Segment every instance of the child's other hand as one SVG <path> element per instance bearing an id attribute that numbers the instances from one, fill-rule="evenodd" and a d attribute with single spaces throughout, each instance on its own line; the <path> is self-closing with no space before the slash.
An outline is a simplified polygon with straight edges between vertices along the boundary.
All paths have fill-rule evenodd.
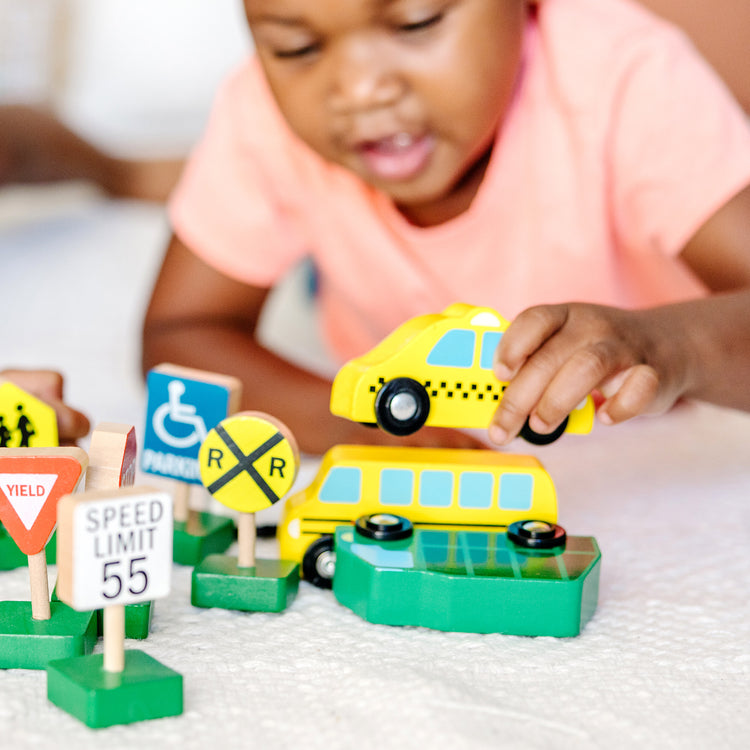
<path id="1" fill-rule="evenodd" d="M 0 371 L 0 380 L 7 380 L 12 382 L 20 388 L 50 405 L 55 409 L 58 425 L 58 434 L 60 445 L 71 445 L 88 434 L 90 427 L 89 419 L 82 413 L 65 404 L 63 400 L 64 381 L 60 373 L 49 370 L 9 370 Z"/>
<path id="2" fill-rule="evenodd" d="M 596 305 L 576 303 L 533 307 L 520 314 L 504 334 L 495 356 L 494 371 L 499 380 L 509 382 L 489 428 L 489 438 L 494 444 L 505 445 L 517 435 L 528 417 L 532 429 L 539 433 L 550 433 L 591 392 L 598 389 L 606 399 L 598 410 L 599 420 L 606 424 L 618 423 L 640 414 L 661 412 L 669 408 L 685 392 L 686 348 L 680 349 L 679 336 L 666 324 L 669 319 L 660 312 L 666 309 L 630 311 Z"/>

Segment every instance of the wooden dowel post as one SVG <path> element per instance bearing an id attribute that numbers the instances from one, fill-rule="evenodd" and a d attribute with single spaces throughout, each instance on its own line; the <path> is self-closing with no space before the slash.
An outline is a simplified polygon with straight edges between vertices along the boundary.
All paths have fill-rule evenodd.
<path id="1" fill-rule="evenodd" d="M 104 646 L 103 667 L 106 672 L 123 672 L 125 664 L 125 651 L 124 647 L 125 633 L 125 605 L 113 605 L 103 608 L 103 630 Z"/>
<path id="2" fill-rule="evenodd" d="M 44 549 L 36 554 L 28 556 L 28 564 L 30 579 L 32 618 L 35 620 L 49 620 L 51 616 L 50 600 L 49 593 L 49 585 L 47 575 L 46 555 Z"/>
<path id="3" fill-rule="evenodd" d="M 174 505 L 173 516 L 174 522 L 187 523 L 189 519 L 189 510 L 190 484 L 186 482 L 176 481 L 173 484 L 173 494 Z"/>
<path id="4" fill-rule="evenodd" d="M 254 513 L 240 513 L 237 526 L 238 532 L 238 567 L 241 568 L 255 567 L 256 522 Z"/>

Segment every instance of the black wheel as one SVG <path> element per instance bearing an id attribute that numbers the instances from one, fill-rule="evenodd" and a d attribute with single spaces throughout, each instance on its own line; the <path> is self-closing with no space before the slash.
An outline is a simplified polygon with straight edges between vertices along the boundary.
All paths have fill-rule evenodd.
<path id="1" fill-rule="evenodd" d="M 534 520 L 523 520 L 511 524 L 507 530 L 507 538 L 518 546 L 528 549 L 549 549 L 564 545 L 566 538 L 566 532 L 564 528 L 556 524 Z"/>
<path id="2" fill-rule="evenodd" d="M 518 435 L 531 444 L 540 446 L 549 444 L 560 438 L 565 431 L 568 423 L 568 417 L 566 417 L 560 425 L 553 431 L 549 433 L 538 433 L 530 428 L 528 418 Z"/>
<path id="3" fill-rule="evenodd" d="M 333 537 L 329 535 L 323 535 L 309 546 L 304 555 L 302 566 L 303 578 L 317 587 L 331 590 L 335 568 L 335 555 Z"/>
<path id="4" fill-rule="evenodd" d="M 420 383 L 410 378 L 402 377 L 393 379 L 387 383 L 378 391 L 375 401 L 375 417 L 380 428 L 394 435 L 403 436 L 414 433 L 425 424 L 430 410 L 430 399 L 425 389 Z"/>
<path id="5" fill-rule="evenodd" d="M 388 513 L 377 513 L 361 516 L 355 523 L 356 532 L 364 537 L 378 541 L 395 541 L 409 538 L 413 533 L 413 527 L 410 521 L 403 517 Z"/>

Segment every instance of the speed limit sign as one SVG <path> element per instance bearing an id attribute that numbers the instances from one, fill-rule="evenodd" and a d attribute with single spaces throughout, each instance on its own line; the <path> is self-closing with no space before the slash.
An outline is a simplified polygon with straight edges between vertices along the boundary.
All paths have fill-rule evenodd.
<path id="1" fill-rule="evenodd" d="M 128 487 L 114 490 L 84 492 L 65 496 L 58 504 L 58 579 L 57 590 L 60 599 L 76 610 L 92 610 L 116 604 L 133 604 L 163 597 L 169 593 L 172 562 L 172 547 L 173 529 L 171 496 L 165 492 L 146 487 Z"/>

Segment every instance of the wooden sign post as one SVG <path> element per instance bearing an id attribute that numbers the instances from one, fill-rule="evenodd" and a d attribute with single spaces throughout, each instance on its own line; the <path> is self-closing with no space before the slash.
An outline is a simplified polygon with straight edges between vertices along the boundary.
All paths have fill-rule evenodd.
<path id="1" fill-rule="evenodd" d="M 172 499 L 168 493 L 145 487 L 128 487 L 117 490 L 95 490 L 64 497 L 59 504 L 58 537 L 58 596 L 76 610 L 104 608 L 104 654 L 52 662 L 48 667 L 48 697 L 52 702 L 94 728 L 174 715 L 182 713 L 182 676 L 140 651 L 124 649 L 124 623 L 123 606 L 163 597 L 169 593 L 172 562 Z M 119 675 L 116 681 L 106 675 Z"/>
<path id="2" fill-rule="evenodd" d="M 202 482 L 212 496 L 227 507 L 239 512 L 237 557 L 211 555 L 204 559 L 193 571 L 191 600 L 194 605 L 253 611 L 280 611 L 287 607 L 296 594 L 299 581 L 299 570 L 296 564 L 288 561 L 255 559 L 256 526 L 254 513 L 279 501 L 292 488 L 299 466 L 299 453 L 294 438 L 286 426 L 274 418 L 260 412 L 241 412 L 222 421 L 208 433 L 199 454 Z"/>
<path id="3" fill-rule="evenodd" d="M 50 603 L 45 547 L 55 529 L 58 502 L 63 496 L 75 490 L 88 464 L 87 454 L 79 448 L 0 448 L 0 520 L 20 550 L 28 556 L 31 593 L 30 602 L 0 602 L 0 667 L 44 668 L 49 659 L 91 652 L 96 638 L 96 624 L 91 613 L 73 613 L 59 602 Z M 36 622 L 33 628 L 29 628 L 28 619 Z"/>
<path id="4" fill-rule="evenodd" d="M 195 566 L 206 554 L 224 552 L 234 540 L 234 525 L 229 517 L 191 510 L 189 505 L 190 487 L 201 484 L 198 462 L 198 452 L 210 429 L 238 409 L 242 384 L 234 377 L 168 364 L 162 364 L 152 369 L 147 376 L 148 398 L 141 467 L 144 472 L 174 480 L 174 519 L 175 523 L 173 551 L 175 562 Z"/>

